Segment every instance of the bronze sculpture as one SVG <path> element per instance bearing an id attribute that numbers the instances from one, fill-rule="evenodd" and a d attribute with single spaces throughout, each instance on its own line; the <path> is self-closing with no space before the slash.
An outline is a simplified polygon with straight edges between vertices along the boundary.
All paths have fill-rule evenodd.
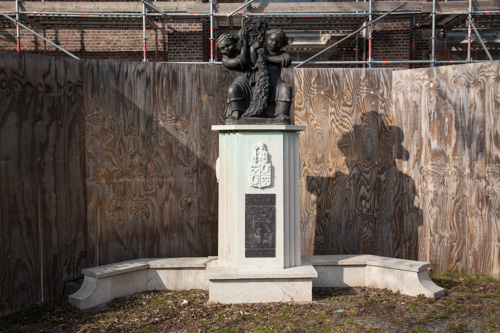
<path id="1" fill-rule="evenodd" d="M 267 22 L 261 18 L 248 18 L 238 36 L 227 34 L 221 35 L 217 41 L 217 46 L 223 55 L 222 64 L 237 75 L 227 91 L 227 123 L 246 123 L 263 121 L 290 123 L 290 111 L 292 100 L 292 87 L 281 79 L 281 68 L 291 66 L 291 55 L 281 49 L 288 44 L 288 38 L 282 30 L 273 30 L 267 31 Z"/>

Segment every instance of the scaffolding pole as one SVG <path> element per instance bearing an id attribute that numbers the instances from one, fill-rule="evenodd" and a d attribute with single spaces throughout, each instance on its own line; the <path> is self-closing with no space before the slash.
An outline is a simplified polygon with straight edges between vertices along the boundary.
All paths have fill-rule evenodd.
<path id="1" fill-rule="evenodd" d="M 155 62 L 158 62 L 158 31 L 159 30 L 155 29 Z"/>
<path id="2" fill-rule="evenodd" d="M 20 15 L 43 17 L 67 17 L 90 18 L 102 18 L 106 17 L 121 18 L 138 18 L 142 16 L 142 12 L 117 12 L 113 13 L 105 12 L 45 12 L 19 11 Z M 331 12 L 327 13 L 311 12 L 292 12 L 280 13 L 276 12 L 260 13 L 249 13 L 248 14 L 244 13 L 238 13 L 233 15 L 244 16 L 279 17 L 295 17 L 308 18 L 331 17 L 364 17 L 368 15 L 368 12 Z M 158 8 L 150 3 L 146 2 L 147 6 L 159 12 L 157 13 L 148 13 L 148 16 L 155 17 L 160 17 L 164 16 L 173 17 L 209 17 L 211 13 L 198 13 L 176 12 L 171 12 L 167 13 L 162 11 Z M 392 15 L 416 15 L 421 14 L 421 12 L 409 11 L 400 11 L 402 12 L 392 13 Z M 474 14 L 488 14 L 499 13 L 500 11 L 475 11 Z M 465 10 L 464 12 L 437 12 L 441 15 L 446 14 L 468 14 Z M 213 13 L 214 17 L 228 17 L 228 14 L 220 13 Z M 371 15 L 382 15 L 386 12 L 377 12 L 373 11 Z M 13 12 L 2 12 L 6 14 L 10 14 Z"/>
<path id="3" fill-rule="evenodd" d="M 373 59 L 372 56 L 372 28 L 373 24 L 372 19 L 372 0 L 369 0 L 369 13 L 368 32 L 368 64 L 369 68 L 372 68 Z"/>
<path id="4" fill-rule="evenodd" d="M 210 0 L 210 64 L 213 64 L 214 62 L 214 2 L 217 0 Z"/>
<path id="5" fill-rule="evenodd" d="M 117 12 L 113 13 L 99 12 L 42 12 L 20 11 L 19 13 L 23 15 L 42 17 L 68 17 L 91 18 L 102 18 L 106 17 L 121 18 L 138 18 L 142 16 L 142 12 Z M 301 12 L 285 13 L 268 12 L 270 13 L 248 13 L 248 15 L 244 13 L 238 13 L 234 15 L 245 16 L 286 17 L 304 17 L 308 18 L 315 17 L 363 17 L 367 15 L 367 12 L 358 12 L 354 13 L 342 12 L 320 13 Z M 176 12 L 171 12 L 167 13 L 162 11 L 158 8 L 150 3 L 146 2 L 147 6 L 159 12 L 157 13 L 148 13 L 148 16 L 155 17 L 160 17 L 164 16 L 173 17 L 209 17 L 211 13 L 198 13 Z M 228 14 L 214 12 L 213 17 L 228 17 Z M 419 14 L 419 12 L 399 12 L 396 14 L 414 15 Z M 374 12 L 374 15 L 382 14 L 385 12 Z M 10 14 L 12 12 L 5 12 L 6 14 Z"/>
<path id="6" fill-rule="evenodd" d="M 348 65 L 367 64 L 369 61 L 310 61 L 309 64 L 320 65 Z M 432 60 L 389 60 L 385 61 L 373 61 L 374 64 L 385 64 L 383 65 L 392 64 L 410 64 L 414 63 L 425 64 L 430 64 Z M 468 62 L 465 60 L 458 60 L 438 61 L 437 59 L 436 64 L 464 64 Z M 202 65 L 209 65 L 211 62 L 179 62 L 176 61 L 167 63 L 174 64 L 179 64 Z M 302 63 L 299 61 L 292 61 L 292 65 L 296 65 Z M 216 61 L 212 64 L 220 65 L 223 63 Z M 482 61 L 473 61 L 474 63 L 488 61 L 484 60 Z"/>
<path id="7" fill-rule="evenodd" d="M 45 56 L 47 53 L 47 43 L 46 32 L 47 31 L 43 30 L 43 38 L 44 36 L 43 43 L 43 50 Z"/>
<path id="8" fill-rule="evenodd" d="M 113 13 L 107 12 L 45 12 L 23 11 L 19 11 L 20 15 L 55 17 L 66 17 L 95 18 L 104 17 L 129 18 L 142 17 L 142 12 L 117 12 Z M 362 17 L 367 16 L 370 12 L 331 12 L 327 13 L 323 12 L 283 12 L 253 13 L 248 13 L 248 16 L 279 17 L 305 17 L 309 18 L 316 17 L 351 17 L 349 16 Z M 146 3 L 147 6 L 155 9 L 159 13 L 148 13 L 148 16 L 155 17 L 160 17 L 164 16 L 173 17 L 209 17 L 210 13 L 165 12 L 150 3 Z M 490 15 L 500 13 L 500 10 L 470 10 L 473 15 Z M 436 15 L 467 15 L 469 11 L 436 11 Z M 423 13 L 418 11 L 398 11 L 390 15 L 418 15 Z M 219 13 L 214 13 L 214 17 L 227 17 L 229 14 Z M 372 15 L 382 15 L 386 12 L 372 11 Z M 10 14 L 13 12 L 1 12 L 5 14 Z M 242 17 L 245 13 L 236 14 Z"/>
<path id="9" fill-rule="evenodd" d="M 16 23 L 21 27 L 29 31 L 35 35 L 36 36 L 42 39 L 66 54 L 74 58 L 79 60 L 81 58 L 79 58 L 73 54 L 56 44 L 43 36 L 39 34 L 35 31 L 29 28 L 23 24 L 16 20 L 5 14 L 0 12 L 0 15 Z"/>
<path id="10" fill-rule="evenodd" d="M 310 61 L 309 64 L 320 65 L 351 65 L 366 64 L 369 62 L 367 61 Z M 383 65 L 392 64 L 410 64 L 414 63 L 421 64 L 430 64 L 432 60 L 389 60 L 385 61 L 381 60 L 382 61 L 373 61 L 374 64 L 385 64 Z M 436 60 L 436 64 L 464 64 L 468 62 L 465 60 L 453 60 L 443 61 Z M 209 65 L 211 62 L 168 62 L 171 64 L 180 64 L 203 65 Z M 300 64 L 300 61 L 293 61 L 292 65 Z M 215 61 L 214 64 L 218 65 L 222 65 L 222 62 Z M 475 63 L 483 62 L 488 60 L 480 60 L 478 61 L 472 61 Z"/>
<path id="11" fill-rule="evenodd" d="M 363 40 L 363 52 L 362 59 L 365 60 L 367 59 L 366 55 L 367 47 L 366 43 L 367 39 L 367 32 L 365 28 L 362 32 Z M 366 19 L 363 23 L 363 27 L 365 27 L 367 23 Z M 363 68 L 367 67 L 366 66 L 365 62 L 364 64 L 363 62 Z"/>
<path id="12" fill-rule="evenodd" d="M 433 0 L 432 18 L 432 22 L 431 41 L 431 67 L 435 67 L 435 60 L 436 62 L 435 54 L 435 50 L 436 32 L 435 34 L 436 27 L 435 29 L 436 21 L 436 0 Z"/>
<path id="13" fill-rule="evenodd" d="M 355 37 L 355 60 L 358 61 L 359 61 L 359 34 L 356 34 Z"/>
<path id="14" fill-rule="evenodd" d="M 365 25 L 351 33 L 323 50 L 304 61 L 298 64 L 298 65 L 294 67 L 297 68 L 308 62 L 313 59 L 330 49 L 361 31 L 365 30 L 368 26 Z M 379 17 L 371 22 L 371 24 L 375 23 L 400 8 L 407 4 L 404 2 L 390 11 Z M 372 61 L 368 61 L 369 63 Z"/>
<path id="15" fill-rule="evenodd" d="M 447 37 L 446 30 L 443 30 L 444 49 L 443 56 L 443 60 L 447 60 Z"/>
<path id="16" fill-rule="evenodd" d="M 229 17 L 232 16 L 238 12 L 240 10 L 244 8 L 247 8 L 251 3 L 255 1 L 256 0 L 251 0 L 246 2 L 235 10 L 225 16 Z"/>
<path id="17" fill-rule="evenodd" d="M 472 10 L 472 14 L 477 15 L 477 14 L 484 15 L 496 14 L 500 13 L 500 10 Z M 466 15 L 470 12 L 468 10 L 466 11 L 438 11 L 437 14 L 442 15 L 458 15 L 463 14 L 461 15 Z"/>
<path id="18" fill-rule="evenodd" d="M 412 32 L 412 60 L 414 61 L 416 58 L 416 21 L 415 17 L 413 17 Z M 413 63 L 413 68 L 415 67 Z"/>
<path id="19" fill-rule="evenodd" d="M 20 41 L 21 38 L 20 33 L 20 27 L 19 23 L 20 21 L 19 4 L 19 0 L 16 0 L 16 38 L 17 52 L 21 52 Z"/>
<path id="20" fill-rule="evenodd" d="M 146 32 L 147 26 L 147 16 L 146 1 L 144 0 L 142 2 L 142 4 L 143 26 L 143 62 L 147 62 L 147 48 L 146 50 L 147 44 L 147 36 Z"/>
<path id="21" fill-rule="evenodd" d="M 385 64 L 383 65 L 392 64 L 414 64 L 412 63 L 421 64 L 429 64 L 433 62 L 430 60 L 385 60 L 375 61 L 374 59 L 373 64 Z M 308 64 L 322 65 L 343 64 L 349 65 L 360 64 L 368 64 L 368 60 L 364 61 L 312 61 Z M 459 60 L 457 61 L 449 60 L 447 61 L 435 61 L 436 63 L 443 64 L 455 64 L 466 63 L 466 60 Z M 299 64 L 301 63 L 293 60 L 292 64 Z"/>
<path id="22" fill-rule="evenodd" d="M 470 23 L 481 44 L 487 55 L 489 59 L 489 60 L 493 61 L 493 59 L 484 42 L 476 27 L 472 21 L 470 21 Z"/>
<path id="23" fill-rule="evenodd" d="M 467 57 L 467 61 L 469 64 L 472 60 L 471 55 L 471 38 L 472 38 L 471 34 L 471 30 L 472 12 L 472 0 L 469 0 L 468 20 L 468 42 Z"/>
<path id="24" fill-rule="evenodd" d="M 315 12 L 277 12 L 255 13 L 238 13 L 233 15 L 243 16 L 245 15 L 249 16 L 272 17 L 305 17 L 309 18 L 324 17 L 366 17 L 369 13 L 368 11 L 358 12 L 328 12 L 330 13 L 322 12 L 323 13 Z M 400 12 L 392 13 L 392 15 L 418 15 L 422 12 L 412 11 L 402 11 Z M 382 15 L 387 12 L 372 11 L 372 15 Z M 227 16 L 227 14 L 216 14 L 216 16 Z"/>

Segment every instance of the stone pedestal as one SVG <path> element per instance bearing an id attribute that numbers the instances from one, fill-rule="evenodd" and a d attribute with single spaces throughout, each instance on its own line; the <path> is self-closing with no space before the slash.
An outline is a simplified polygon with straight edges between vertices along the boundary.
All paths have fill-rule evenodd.
<path id="1" fill-rule="evenodd" d="M 229 125 L 213 126 L 212 129 L 219 132 L 219 158 L 217 164 L 217 175 L 219 183 L 219 245 L 218 260 L 207 267 L 207 276 L 209 283 L 210 301 L 225 303 L 294 301 L 311 301 L 312 278 L 317 276 L 313 266 L 307 263 L 302 263 L 300 247 L 300 204 L 299 187 L 300 169 L 298 132 L 305 130 L 305 126 L 275 125 Z"/>

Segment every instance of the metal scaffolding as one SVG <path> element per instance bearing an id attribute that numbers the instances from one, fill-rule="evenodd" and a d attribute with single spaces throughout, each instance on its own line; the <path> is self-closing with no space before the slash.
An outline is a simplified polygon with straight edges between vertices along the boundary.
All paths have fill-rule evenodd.
<path id="1" fill-rule="evenodd" d="M 192 20 L 209 23 L 209 61 L 193 62 L 175 62 L 194 64 L 218 64 L 214 51 L 216 46 L 214 37 L 215 27 L 225 26 L 232 30 L 239 24 L 234 24 L 233 17 L 263 16 L 273 20 L 273 26 L 307 26 L 308 20 L 321 20 L 321 27 L 332 27 L 342 32 L 344 36 L 306 60 L 292 63 L 299 67 L 306 64 L 318 65 L 361 65 L 366 66 L 394 64 L 428 64 L 433 67 L 437 64 L 472 63 L 472 29 L 489 59 L 493 59 L 474 21 L 477 17 L 494 16 L 493 23 L 500 25 L 500 8 L 492 8 L 488 10 L 473 10 L 472 0 L 468 0 L 468 10 L 437 10 L 437 0 L 432 0 L 432 10 L 430 14 L 413 9 L 405 10 L 406 1 L 387 11 L 373 10 L 374 0 L 368 0 L 368 11 L 346 11 L 268 12 L 258 11 L 258 6 L 249 11 L 249 7 L 256 0 L 250 0 L 239 5 L 233 4 L 236 8 L 227 13 L 221 12 L 218 8 L 216 0 L 209 0 L 209 12 L 196 13 L 165 11 L 147 0 L 141 0 L 142 12 L 125 11 L 119 12 L 100 12 L 26 11 L 20 10 L 20 0 L 15 0 L 15 11 L 0 11 L 0 20 L 4 17 L 4 22 L 8 22 L 16 28 L 16 50 L 21 53 L 21 28 L 26 29 L 44 41 L 44 52 L 48 43 L 70 56 L 77 59 L 78 57 L 45 37 L 45 30 L 50 29 L 74 29 L 75 21 L 83 28 L 88 27 L 104 30 L 117 26 L 124 29 L 135 29 L 142 28 L 143 61 L 148 61 L 147 52 L 147 33 L 148 27 L 155 30 L 155 61 L 158 61 L 158 23 Z M 383 19 L 388 19 L 392 21 L 408 21 L 411 25 L 411 51 L 408 59 L 396 60 L 379 60 L 373 58 L 374 24 Z M 467 58 L 463 60 L 448 60 L 447 47 L 447 33 L 458 27 L 462 28 L 466 17 L 467 39 Z M 355 61 L 311 61 L 322 54 L 350 38 L 355 38 Z M 416 31 L 425 27 L 431 30 L 429 60 L 416 60 Z M 443 60 L 436 60 L 436 46 L 438 24 L 442 30 L 442 34 L 445 45 Z M 359 60 L 359 43 L 360 32 L 363 32 L 363 60 Z M 36 32 L 34 28 L 43 30 L 43 35 Z M 368 44 L 368 53 L 366 56 L 365 40 Z M 443 19 L 438 23 L 437 19 L 438 14 Z M 240 12 L 244 8 L 244 13 Z"/>

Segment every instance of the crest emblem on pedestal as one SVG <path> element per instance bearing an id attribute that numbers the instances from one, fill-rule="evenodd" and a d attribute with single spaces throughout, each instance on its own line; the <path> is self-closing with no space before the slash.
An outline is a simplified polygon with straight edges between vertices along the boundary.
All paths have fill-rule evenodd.
<path id="1" fill-rule="evenodd" d="M 250 175 L 249 173 L 250 186 L 254 187 L 259 188 L 267 187 L 271 185 L 272 165 L 269 160 L 270 155 L 265 144 L 261 142 L 254 145 L 254 151 L 250 165 Z"/>

